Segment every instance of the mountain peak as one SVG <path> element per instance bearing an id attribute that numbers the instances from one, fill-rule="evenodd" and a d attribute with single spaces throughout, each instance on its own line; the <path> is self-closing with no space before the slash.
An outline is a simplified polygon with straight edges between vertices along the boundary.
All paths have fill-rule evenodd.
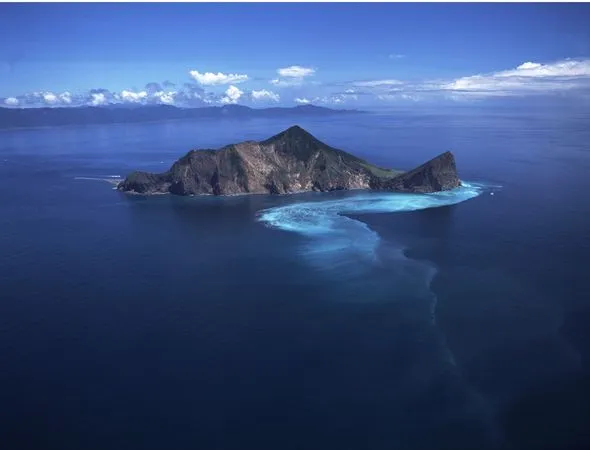
<path id="1" fill-rule="evenodd" d="M 168 171 L 157 174 L 138 172 L 132 173 L 118 185 L 118 190 L 145 194 L 168 193 L 180 195 L 212 194 L 219 195 L 249 193 L 267 193 L 276 194 L 309 191 L 325 191 L 353 189 L 372 189 L 407 192 L 435 192 L 452 189 L 460 185 L 456 170 L 454 157 L 451 152 L 445 152 L 413 170 L 404 173 L 375 166 L 344 151 L 333 148 L 321 142 L 299 125 L 295 125 L 262 142 L 247 141 L 237 145 L 229 145 L 217 150 L 193 150 L 175 162 Z"/>
<path id="2" fill-rule="evenodd" d="M 381 180 L 377 179 L 373 181 L 373 187 L 379 189 L 384 189 L 400 191 L 421 192 L 435 192 L 449 190 L 460 186 L 460 181 L 458 177 L 454 155 L 449 150 L 439 155 L 416 168 L 391 179 Z"/>
<path id="3" fill-rule="evenodd" d="M 300 143 L 303 141 L 308 141 L 320 144 L 322 143 L 317 139 L 310 133 L 298 125 L 294 125 L 264 141 L 267 144 L 279 142 L 287 142 L 296 141 Z"/>
<path id="4" fill-rule="evenodd" d="M 299 132 L 303 131 L 306 132 L 303 128 L 298 125 L 293 125 L 286 130 L 284 131 L 290 132 L 288 131 L 295 132 Z"/>
<path id="5" fill-rule="evenodd" d="M 287 135 L 292 136 L 310 136 L 312 135 L 300 126 L 298 125 L 293 125 L 279 134 Z"/>
<path id="6" fill-rule="evenodd" d="M 433 167 L 438 170 L 442 168 L 446 170 L 447 169 L 451 169 L 452 171 L 456 171 L 456 165 L 454 156 L 451 151 L 447 151 L 442 153 L 435 157 L 413 170 L 414 171 L 418 171 L 426 167 Z"/>

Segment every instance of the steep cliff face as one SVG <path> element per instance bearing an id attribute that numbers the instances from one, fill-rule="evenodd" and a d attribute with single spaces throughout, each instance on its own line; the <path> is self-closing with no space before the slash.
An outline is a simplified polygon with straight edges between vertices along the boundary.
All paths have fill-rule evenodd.
<path id="1" fill-rule="evenodd" d="M 195 195 L 202 194 L 225 195 L 251 193 L 265 193 L 278 194 L 308 191 L 324 191 L 371 188 L 376 189 L 427 192 L 449 189 L 458 185 L 453 158 L 443 155 L 408 173 L 380 168 L 350 154 L 326 145 L 298 126 L 294 126 L 262 142 L 249 141 L 224 147 L 218 150 L 193 150 L 180 159 L 165 173 L 157 174 L 134 172 L 118 185 L 118 190 L 146 194 L 169 193 L 180 195 Z"/>
<path id="2" fill-rule="evenodd" d="M 460 181 L 457 174 L 455 159 L 451 152 L 445 152 L 420 166 L 412 170 L 395 177 L 389 179 L 381 178 L 372 178 L 371 187 L 373 189 L 412 192 L 417 192 L 428 193 L 449 190 L 460 186 Z"/>
<path id="3" fill-rule="evenodd" d="M 152 174 L 137 172 L 131 174 L 119 185 L 118 190 L 148 194 L 166 192 L 180 195 L 203 194 L 222 195 L 244 193 L 272 193 L 276 194 L 315 190 L 322 191 L 362 188 L 368 188 L 371 178 L 370 164 L 348 153 L 329 147 L 298 126 L 294 126 L 285 131 L 262 142 L 251 141 L 230 145 L 218 150 L 194 150 L 175 162 L 169 171 L 161 174 Z"/>

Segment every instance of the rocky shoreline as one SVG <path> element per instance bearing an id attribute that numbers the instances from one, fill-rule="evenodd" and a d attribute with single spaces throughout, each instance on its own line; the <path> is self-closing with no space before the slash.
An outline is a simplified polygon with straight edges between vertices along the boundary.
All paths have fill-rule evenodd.
<path id="1" fill-rule="evenodd" d="M 171 193 L 175 195 L 204 195 L 285 194 L 315 191 L 323 192 L 339 190 L 367 189 L 382 191 L 425 193 L 449 190 L 460 186 L 454 157 L 451 152 L 446 152 L 412 170 L 405 172 L 398 170 L 381 168 L 353 155 L 323 143 L 299 126 L 294 126 L 264 141 L 259 142 L 251 141 L 228 145 L 220 149 L 210 149 L 192 150 L 175 162 L 168 171 L 161 173 L 133 172 L 117 185 L 118 191 L 148 195 Z"/>

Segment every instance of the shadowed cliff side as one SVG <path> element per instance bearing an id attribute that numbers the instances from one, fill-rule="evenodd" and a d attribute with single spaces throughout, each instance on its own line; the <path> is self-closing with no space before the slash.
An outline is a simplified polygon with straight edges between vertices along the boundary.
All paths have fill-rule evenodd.
<path id="1" fill-rule="evenodd" d="M 459 186 L 454 159 L 450 151 L 409 172 L 380 168 L 344 151 L 333 148 L 320 141 L 299 126 L 294 126 L 262 142 L 250 141 L 229 145 L 217 150 L 208 149 L 191 151 L 174 163 L 168 171 L 160 174 L 134 172 L 118 185 L 118 190 L 143 194 L 169 193 L 179 195 L 197 195 L 201 194 L 224 195 L 255 193 L 283 194 L 310 191 L 326 191 L 356 189 L 373 189 L 418 192 L 433 192 L 450 189 Z"/>
<path id="2" fill-rule="evenodd" d="M 460 183 L 457 173 L 455 160 L 453 154 L 447 151 L 412 170 L 392 178 L 374 178 L 371 184 L 372 189 L 397 191 L 418 192 L 424 192 L 424 193 L 448 190 L 458 187 Z"/>

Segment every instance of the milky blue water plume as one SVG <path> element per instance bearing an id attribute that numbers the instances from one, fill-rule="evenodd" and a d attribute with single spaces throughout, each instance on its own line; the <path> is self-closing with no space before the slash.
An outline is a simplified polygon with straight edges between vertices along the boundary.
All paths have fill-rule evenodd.
<path id="1" fill-rule="evenodd" d="M 457 204 L 476 197 L 483 193 L 486 188 L 485 184 L 463 182 L 461 186 L 453 190 L 429 194 L 369 192 L 363 192 L 353 196 L 335 200 L 296 203 L 270 208 L 260 212 L 258 220 L 271 227 L 300 234 L 309 238 L 301 249 L 304 256 L 319 267 L 337 268 L 345 264 L 367 262 L 378 262 L 376 250 L 380 241 L 379 235 L 362 222 L 346 216 L 345 214 L 380 213 L 390 213 L 420 210 Z"/>

